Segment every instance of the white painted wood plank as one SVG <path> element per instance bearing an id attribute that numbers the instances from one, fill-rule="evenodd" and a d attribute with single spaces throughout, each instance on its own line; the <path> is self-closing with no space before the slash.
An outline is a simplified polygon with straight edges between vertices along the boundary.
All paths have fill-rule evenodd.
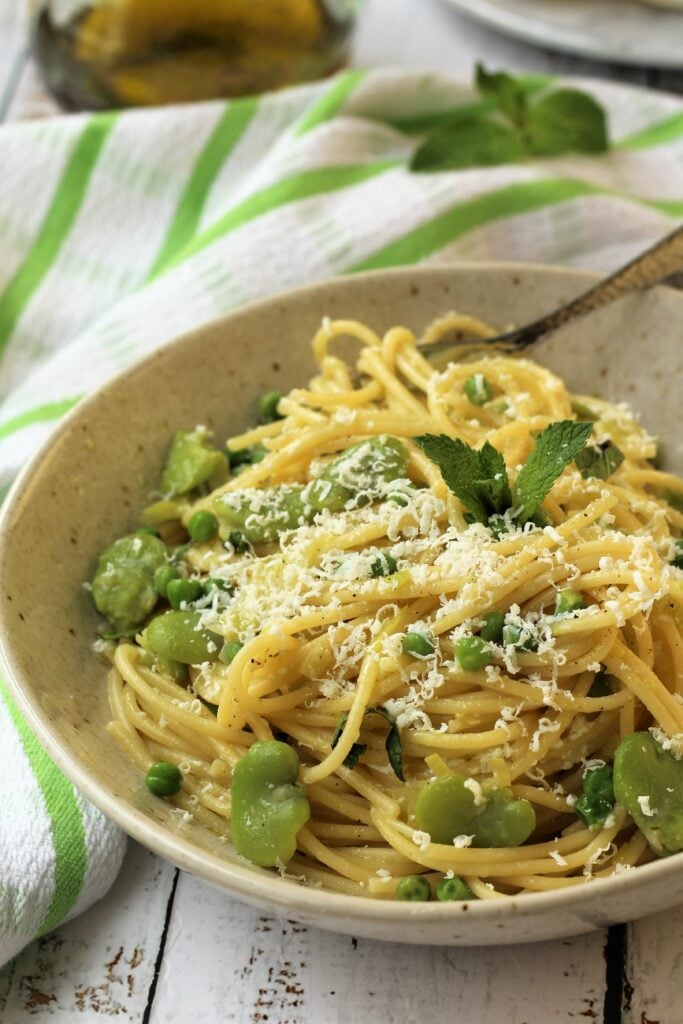
<path id="1" fill-rule="evenodd" d="M 683 970 L 683 914 L 673 911 L 652 916 L 630 926 L 628 931 L 627 946 L 626 978 L 622 1024 L 678 1024 L 683 1018 L 683 1000 L 680 981 Z"/>
<path id="2" fill-rule="evenodd" d="M 204 1020 L 224 1024 L 252 1024 L 266 1020 L 278 1024 L 369 1024 L 428 1024 L 433 1021 L 465 1021 L 479 1024 L 565 1024 L 572 1019 L 601 1020 L 604 991 L 603 933 L 539 945 L 462 949 L 388 944 L 339 936 L 271 918 L 223 896 L 191 876 L 181 874 L 168 933 L 166 949 L 149 1024 L 184 1024 L 195 1019 L 200 1000 Z"/>
<path id="3" fill-rule="evenodd" d="M 137 1023 L 141 1021 L 151 984 L 175 871 L 174 867 L 131 841 L 121 873 L 107 896 L 85 914 L 32 944 L 0 972 L 0 1020 L 5 1024 L 25 1024 L 27 1019 L 68 1024 L 77 1019 L 80 1024 L 96 1024 L 108 1016 Z"/>

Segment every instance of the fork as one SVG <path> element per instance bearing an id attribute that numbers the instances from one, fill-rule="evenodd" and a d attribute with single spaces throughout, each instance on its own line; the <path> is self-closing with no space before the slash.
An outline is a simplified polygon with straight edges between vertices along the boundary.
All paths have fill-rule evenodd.
<path id="1" fill-rule="evenodd" d="M 469 348 L 491 348 L 501 353 L 512 354 L 524 351 L 560 327 L 570 322 L 611 303 L 630 292 L 644 289 L 670 276 L 683 269 L 683 226 L 680 226 L 648 249 L 574 299 L 524 326 L 487 338 L 477 338 L 476 342 L 447 338 L 421 343 L 425 356 L 444 349 L 462 346 Z"/>

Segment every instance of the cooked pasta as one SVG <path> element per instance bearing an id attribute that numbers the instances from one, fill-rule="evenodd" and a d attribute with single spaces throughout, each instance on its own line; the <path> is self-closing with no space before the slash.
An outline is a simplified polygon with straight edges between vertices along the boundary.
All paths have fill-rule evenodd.
<path id="1" fill-rule="evenodd" d="M 175 471 L 185 442 L 215 461 L 211 470 L 179 482 L 169 461 L 158 500 L 145 512 L 146 521 L 157 525 L 167 554 L 154 566 L 154 596 L 129 618 L 111 606 L 120 579 L 105 551 L 94 586 L 96 601 L 117 629 L 118 645 L 103 644 L 114 663 L 110 673 L 111 733 L 144 773 L 159 761 L 180 769 L 181 789 L 170 797 L 183 815 L 227 838 L 238 796 L 232 784 L 238 765 L 264 741 L 289 746 L 298 759 L 298 784 L 285 769 L 254 801 L 283 784 L 283 807 L 293 795 L 301 812 L 288 861 L 261 859 L 312 885 L 372 897 L 491 899 L 576 885 L 632 867 L 673 848 L 653 836 L 658 801 L 644 789 L 615 804 L 611 779 L 599 774 L 629 735 L 654 737 L 657 756 L 676 761 L 683 724 L 683 574 L 676 566 L 683 515 L 675 499 L 683 484 L 655 467 L 656 444 L 625 406 L 571 393 L 552 372 L 527 359 L 484 356 L 435 372 L 410 331 L 398 326 L 380 337 L 362 323 L 325 320 L 312 342 L 319 373 L 306 386 L 265 400 L 268 421 L 228 441 L 233 471 L 227 478 L 201 430 L 175 438 Z M 561 426 L 582 450 L 557 471 L 533 510 L 529 495 L 557 453 L 550 450 Z M 454 327 L 485 337 L 491 329 L 471 317 L 454 316 L 430 329 L 427 341 Z M 191 628 L 190 652 L 178 656 L 172 623 Z M 450 879 L 462 879 L 461 895 L 443 885 Z"/>

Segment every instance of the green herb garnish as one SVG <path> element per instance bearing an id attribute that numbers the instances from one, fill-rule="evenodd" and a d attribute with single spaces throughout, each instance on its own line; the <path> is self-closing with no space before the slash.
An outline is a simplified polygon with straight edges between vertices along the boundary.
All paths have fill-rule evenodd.
<path id="1" fill-rule="evenodd" d="M 402 759 L 402 747 L 400 733 L 394 717 L 382 705 L 365 709 L 364 715 L 377 714 L 382 716 L 391 726 L 385 744 L 385 748 L 392 768 L 395 774 L 401 781 L 405 781 Z M 345 767 L 354 768 L 367 748 L 367 744 L 354 743 L 343 763 Z M 331 741 L 331 749 L 335 748 L 340 739 L 349 716 L 347 711 L 341 717 L 334 731 Z"/>
<path id="2" fill-rule="evenodd" d="M 600 444 L 589 446 L 578 454 L 575 461 L 584 479 L 595 478 L 605 480 L 614 473 L 624 460 L 624 456 L 621 450 L 611 441 L 607 441 Z"/>
<path id="3" fill-rule="evenodd" d="M 611 765 L 602 765 L 589 770 L 583 779 L 582 790 L 575 804 L 575 811 L 584 823 L 591 829 L 602 827 L 613 808 L 615 799 L 613 783 L 613 770 Z"/>
<path id="4" fill-rule="evenodd" d="M 538 435 L 535 446 L 511 488 L 503 456 L 487 441 L 481 449 L 474 449 L 460 440 L 441 435 L 424 435 L 415 438 L 416 443 L 439 468 L 448 487 L 460 500 L 474 521 L 488 525 L 493 517 L 499 517 L 512 510 L 517 523 L 529 522 L 536 513 L 555 481 L 585 445 L 592 429 L 592 424 L 572 421 L 559 421 L 552 424 Z"/>
<path id="5" fill-rule="evenodd" d="M 482 97 L 493 105 L 493 109 L 458 111 L 431 131 L 413 155 L 411 166 L 412 171 L 438 171 L 476 166 L 490 166 L 518 161 L 531 156 L 552 156 L 570 152 L 595 154 L 607 151 L 609 147 L 606 115 L 602 106 L 588 94 L 579 90 L 563 88 L 546 90 L 538 98 L 532 97 L 522 80 L 502 72 L 491 73 L 477 63 L 475 85 Z"/>

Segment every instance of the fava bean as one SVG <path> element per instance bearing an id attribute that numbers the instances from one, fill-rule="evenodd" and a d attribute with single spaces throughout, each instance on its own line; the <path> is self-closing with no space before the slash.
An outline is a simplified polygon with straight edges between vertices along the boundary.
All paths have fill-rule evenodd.
<path id="1" fill-rule="evenodd" d="M 660 855 L 668 855 L 683 850 L 683 761 L 678 759 L 669 751 L 664 750 L 649 732 L 637 732 L 624 737 L 615 754 L 613 783 L 615 798 L 629 813 L 653 850 Z"/>
<path id="2" fill-rule="evenodd" d="M 161 657 L 185 664 L 197 665 L 204 662 L 217 660 L 223 639 L 209 630 L 200 626 L 201 615 L 197 611 L 168 611 L 152 620 L 142 635 L 143 646 Z"/>
<path id="3" fill-rule="evenodd" d="M 220 486 L 228 477 L 228 463 L 225 455 L 209 444 L 203 431 L 178 431 L 173 439 L 161 480 L 160 487 L 163 493 L 170 497 L 188 492 L 207 482 L 213 487 Z"/>
<path id="4" fill-rule="evenodd" d="M 223 528 L 223 536 L 230 538 L 236 532 L 252 544 L 272 543 L 285 531 L 295 529 L 311 520 L 313 512 L 305 503 L 303 495 L 304 488 L 300 485 L 291 484 L 257 490 L 237 491 L 221 494 L 213 504 Z"/>
<path id="5" fill-rule="evenodd" d="M 166 562 L 166 547 L 160 539 L 150 534 L 137 532 L 118 539 L 104 551 L 100 557 L 92 583 L 92 595 L 98 611 L 107 617 L 117 631 L 131 630 L 141 624 L 152 610 L 158 599 L 158 594 L 155 588 L 155 574 Z"/>
<path id="6" fill-rule="evenodd" d="M 232 810 L 231 825 L 233 841 L 238 852 L 253 863 L 263 867 L 270 867 L 289 863 L 296 849 L 297 834 L 310 817 L 310 806 L 303 787 L 298 781 L 299 761 L 295 751 L 285 743 L 273 740 L 256 742 L 235 766 L 232 783 Z"/>
<path id="7" fill-rule="evenodd" d="M 379 438 L 374 437 L 355 444 L 332 459 L 322 472 L 306 489 L 306 501 L 316 511 L 328 510 L 334 512 L 342 511 L 349 503 L 354 507 L 361 507 L 383 496 L 387 483 L 407 477 L 408 463 L 408 451 L 398 439 L 390 437 Z"/>
<path id="8" fill-rule="evenodd" d="M 517 847 L 533 833 L 536 822 L 534 809 L 528 800 L 515 798 L 509 789 L 495 788 L 485 791 L 470 782 L 462 775 L 454 774 L 437 778 L 423 787 L 417 798 L 414 812 L 418 828 L 428 833 L 434 842 L 451 845 L 456 836 L 463 835 L 473 836 L 472 845 L 476 847 Z"/>

